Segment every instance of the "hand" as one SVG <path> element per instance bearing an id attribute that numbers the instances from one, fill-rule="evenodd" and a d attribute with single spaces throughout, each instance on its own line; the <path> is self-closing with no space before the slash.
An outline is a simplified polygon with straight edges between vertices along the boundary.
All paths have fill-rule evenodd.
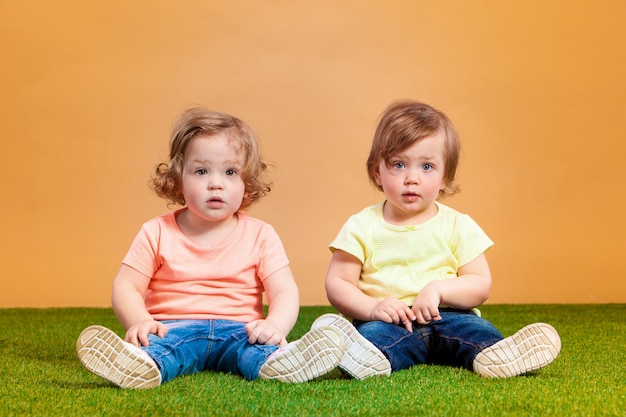
<path id="1" fill-rule="evenodd" d="M 138 347 L 149 345 L 148 336 L 150 334 L 155 334 L 162 338 L 167 334 L 168 328 L 161 322 L 154 320 L 146 320 L 134 324 L 128 329 L 124 340 Z"/>
<path id="2" fill-rule="evenodd" d="M 248 334 L 248 340 L 250 344 L 255 344 L 274 345 L 283 346 L 287 344 L 285 336 L 284 334 L 270 322 L 264 319 L 261 319 L 250 322 L 245 325 L 245 329 Z"/>
<path id="3" fill-rule="evenodd" d="M 427 284 L 420 292 L 413 303 L 412 310 L 414 313 L 419 324 L 427 324 L 435 320 L 442 320 L 439 311 L 439 306 L 441 302 L 441 295 L 436 289 L 434 285 Z"/>
<path id="4" fill-rule="evenodd" d="M 412 323 L 416 318 L 414 312 L 403 302 L 395 298 L 386 298 L 375 305 L 370 314 L 372 320 L 378 320 L 390 323 L 398 324 L 402 323 L 408 331 L 412 332 Z"/>

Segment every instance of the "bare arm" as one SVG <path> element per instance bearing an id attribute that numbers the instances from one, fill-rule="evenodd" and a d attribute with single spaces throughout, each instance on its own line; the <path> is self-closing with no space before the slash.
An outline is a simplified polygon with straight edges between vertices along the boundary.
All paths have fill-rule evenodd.
<path id="1" fill-rule="evenodd" d="M 325 281 L 327 296 L 331 304 L 340 312 L 349 317 L 360 320 L 379 320 L 390 323 L 403 323 L 407 329 L 412 330 L 411 322 L 415 319 L 415 315 L 407 305 L 394 297 L 381 300 L 368 296 L 361 291 L 357 286 L 361 274 L 362 264 L 356 257 L 342 250 L 335 250 L 333 254 Z"/>
<path id="2" fill-rule="evenodd" d="M 155 321 L 147 310 L 145 306 L 144 298 L 150 279 L 136 270 L 125 265 L 122 265 L 113 283 L 112 298 L 112 305 L 116 316 L 122 325 L 127 331 L 125 340 L 136 345 L 148 345 L 147 334 L 156 334 L 162 337 L 167 333 L 167 329 L 162 323 Z"/>
<path id="3" fill-rule="evenodd" d="M 492 280 L 489 266 L 485 255 L 482 254 L 459 269 L 457 278 L 431 282 L 425 286 L 416 298 L 412 308 L 417 317 L 417 321 L 422 324 L 439 319 L 439 304 L 461 309 L 471 309 L 480 305 L 489 298 Z"/>
<path id="4" fill-rule="evenodd" d="M 268 316 L 264 319 L 251 322 L 246 325 L 250 343 L 255 343 L 271 345 L 286 345 L 286 337 L 296 323 L 299 310 L 299 292 L 290 268 L 287 266 L 275 272 L 264 281 L 264 285 L 268 304 Z"/>

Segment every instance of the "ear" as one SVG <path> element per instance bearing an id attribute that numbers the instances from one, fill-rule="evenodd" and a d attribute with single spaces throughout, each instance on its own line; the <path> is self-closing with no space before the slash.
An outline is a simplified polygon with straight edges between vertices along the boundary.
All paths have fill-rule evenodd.
<path id="1" fill-rule="evenodd" d="M 441 182 L 439 189 L 440 188 L 439 194 L 443 194 L 448 185 L 448 181 L 444 178 Z"/>
<path id="2" fill-rule="evenodd" d="M 375 170 L 374 174 L 374 178 L 376 183 L 379 187 L 382 187 L 382 182 L 380 176 L 380 171 L 378 166 Z"/>

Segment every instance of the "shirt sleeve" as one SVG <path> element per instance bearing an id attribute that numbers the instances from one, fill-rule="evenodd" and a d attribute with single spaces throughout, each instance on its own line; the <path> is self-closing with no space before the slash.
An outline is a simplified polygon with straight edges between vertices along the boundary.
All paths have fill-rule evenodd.
<path id="1" fill-rule="evenodd" d="M 366 258 L 367 252 L 363 232 L 368 229 L 361 226 L 362 220 L 358 215 L 352 215 L 347 221 L 340 230 L 336 237 L 329 246 L 329 249 L 333 252 L 338 249 L 346 252 L 357 258 L 362 263 L 364 263 Z"/>
<path id="2" fill-rule="evenodd" d="M 134 269 L 147 276 L 152 277 L 160 267 L 158 251 L 159 251 L 159 236 L 160 230 L 157 222 L 153 221 L 144 224 L 134 239 L 122 263 Z"/>
<path id="3" fill-rule="evenodd" d="M 289 260 L 281 240 L 275 229 L 270 224 L 265 224 L 262 230 L 261 237 L 261 248 L 257 272 L 258 277 L 262 281 L 264 280 L 275 272 L 289 265 Z"/>
<path id="4" fill-rule="evenodd" d="M 452 246 L 452 250 L 459 263 L 460 267 L 470 262 L 490 248 L 494 243 L 474 220 L 468 215 L 460 214 L 457 219 Z"/>

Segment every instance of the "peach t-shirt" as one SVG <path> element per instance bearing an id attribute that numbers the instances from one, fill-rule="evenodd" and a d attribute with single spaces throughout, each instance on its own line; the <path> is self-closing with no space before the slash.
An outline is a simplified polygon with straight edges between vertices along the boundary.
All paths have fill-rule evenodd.
<path id="1" fill-rule="evenodd" d="M 234 231 L 219 244 L 208 248 L 199 246 L 187 238 L 178 227 L 175 219 L 176 213 L 187 209 L 183 208 L 146 222 L 136 237 L 122 263 L 145 275 L 149 281 L 145 301 L 149 313 L 157 320 L 180 319 L 224 319 L 247 322 L 264 317 L 262 299 L 263 281 L 273 273 L 287 266 L 289 262 L 281 241 L 273 227 L 263 221 L 238 213 L 238 224 Z"/>

